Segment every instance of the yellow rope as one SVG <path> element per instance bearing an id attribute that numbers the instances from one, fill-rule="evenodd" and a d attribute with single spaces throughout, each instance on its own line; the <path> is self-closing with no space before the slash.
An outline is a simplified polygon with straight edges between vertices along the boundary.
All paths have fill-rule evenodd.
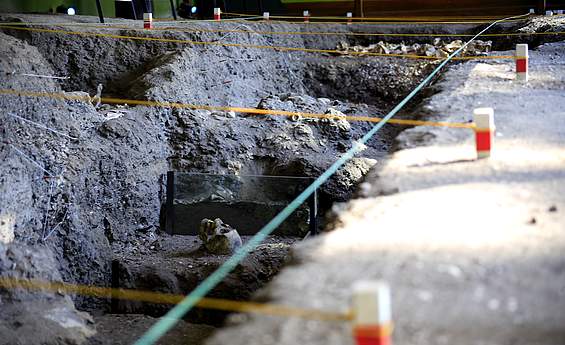
<path id="1" fill-rule="evenodd" d="M 463 22 L 443 21 L 423 21 L 407 22 L 385 21 L 379 21 L 365 22 L 355 22 L 352 24 L 359 25 L 426 25 L 438 25 L 451 24 L 455 25 L 472 24 L 486 24 L 490 22 L 486 21 L 467 21 Z M 297 25 L 311 25 L 315 24 L 336 25 L 344 25 L 348 22 L 344 17 L 343 21 L 313 21 L 310 16 L 311 21 L 309 23 L 305 23 L 302 21 L 291 21 L 279 19 L 271 19 L 268 21 L 262 20 L 255 20 L 261 22 L 273 22 L 290 24 Z M 228 22 L 237 23 L 250 23 L 246 20 L 231 20 Z M 522 21 L 520 20 L 512 20 L 508 22 Z M 302 20 L 304 17 L 298 17 Z"/>
<path id="2" fill-rule="evenodd" d="M 435 19 L 484 19 L 482 20 L 491 19 L 500 19 L 505 17 L 503 16 L 443 16 L 440 15 L 436 16 L 397 16 L 367 17 L 352 17 L 352 19 L 375 20 L 393 20 L 397 21 L 404 20 L 412 20 Z M 222 12 L 222 14 L 242 17 L 257 16 L 261 14 L 247 14 L 235 12 Z M 313 18 L 330 19 L 350 19 L 345 16 L 313 16 Z M 300 16 L 276 15 L 276 17 L 285 18 L 303 18 Z M 271 17 L 274 15 L 270 15 Z"/>
<path id="3" fill-rule="evenodd" d="M 379 22 L 389 22 L 403 24 L 426 23 L 434 24 L 439 23 L 464 24 L 475 23 L 479 24 L 484 23 L 489 23 L 493 20 L 504 18 L 504 16 L 445 16 L 417 16 L 373 17 L 353 17 L 349 18 L 344 16 L 309 16 L 309 20 L 338 20 L 345 23 L 347 20 L 360 21 L 367 23 L 377 22 L 374 24 L 379 24 Z M 269 18 L 286 19 L 298 19 L 302 20 L 305 16 L 270 15 Z M 245 14 L 229 12 L 225 12 L 221 14 L 239 17 L 247 17 L 251 15 Z M 516 21 L 523 21 L 524 19 L 507 20 L 507 22 Z M 328 22 L 332 24 L 336 22 Z"/>
<path id="4" fill-rule="evenodd" d="M 310 53 L 323 53 L 356 56 L 371 56 L 388 57 L 403 58 L 421 60 L 442 60 L 442 57 L 428 56 L 423 56 L 411 54 L 388 54 L 369 52 L 345 52 L 337 50 L 325 49 L 301 48 L 297 47 L 275 46 L 246 44 L 232 43 L 195 41 L 187 40 L 149 37 L 143 37 L 89 32 L 71 31 L 55 29 L 26 28 L 22 27 L 15 27 L 0 25 L 0 28 L 26 31 L 50 33 L 73 35 L 92 37 L 99 37 L 116 39 L 172 43 L 185 44 L 223 46 L 224 47 L 236 47 L 258 49 L 268 49 L 280 51 L 298 51 Z M 508 56 L 466 56 L 453 58 L 452 60 L 491 59 L 514 59 L 514 56 L 506 55 Z"/>
<path id="5" fill-rule="evenodd" d="M 366 116 L 336 115 L 317 113 L 308 113 L 279 110 L 260 109 L 241 107 L 199 105 L 171 102 L 162 102 L 146 100 L 139 100 L 115 98 L 101 97 L 100 102 L 108 104 L 120 104 L 137 105 L 153 107 L 175 108 L 201 110 L 220 111 L 235 111 L 233 112 L 255 115 L 274 115 L 290 117 L 294 117 L 298 116 L 306 118 L 325 119 L 343 119 L 354 122 L 356 121 L 376 123 L 382 121 L 382 118 Z M 91 102 L 91 97 L 87 95 L 75 95 L 63 93 L 37 92 L 21 90 L 5 89 L 0 89 L 0 94 L 9 95 L 14 95 L 26 97 L 38 97 L 65 100 L 75 100 L 87 102 Z M 471 123 L 437 122 L 416 120 L 398 119 L 391 119 L 387 123 L 410 126 L 421 126 L 444 127 L 473 129 L 475 126 Z"/>
<path id="6" fill-rule="evenodd" d="M 170 294 L 138 290 L 110 288 L 72 284 L 61 282 L 53 282 L 31 279 L 20 279 L 8 277 L 0 277 L 0 287 L 7 289 L 46 290 L 52 292 L 63 292 L 101 298 L 109 298 L 130 300 L 153 303 L 172 304 L 176 304 L 183 300 L 184 295 Z M 272 304 L 255 303 L 213 298 L 203 298 L 197 303 L 197 307 L 205 309 L 211 309 L 236 312 L 252 313 L 276 316 L 293 317 L 326 321 L 347 321 L 352 319 L 351 312 L 345 313 L 329 312 L 318 310 L 301 308 Z"/>

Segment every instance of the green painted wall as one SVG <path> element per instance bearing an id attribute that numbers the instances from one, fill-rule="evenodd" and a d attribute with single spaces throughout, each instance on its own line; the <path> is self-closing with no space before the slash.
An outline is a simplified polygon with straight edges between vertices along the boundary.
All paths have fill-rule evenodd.
<path id="1" fill-rule="evenodd" d="M 28 13 L 48 13 L 50 9 L 54 9 L 59 5 L 63 4 L 67 6 L 74 6 L 77 10 L 77 14 L 86 15 L 97 15 L 96 4 L 95 0 L 0 0 L 0 12 L 3 13 L 9 12 Z M 169 0 L 153 0 L 154 6 L 154 18 L 167 18 L 172 16 L 170 8 Z M 114 17 L 115 13 L 114 0 L 101 0 L 102 7 L 105 17 Z M 175 7 L 179 0 L 173 0 Z"/>

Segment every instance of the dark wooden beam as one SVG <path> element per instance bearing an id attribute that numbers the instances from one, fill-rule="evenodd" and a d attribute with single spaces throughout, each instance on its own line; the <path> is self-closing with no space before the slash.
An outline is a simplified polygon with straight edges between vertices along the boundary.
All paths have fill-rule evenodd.
<path id="1" fill-rule="evenodd" d="M 99 18 L 101 24 L 105 22 L 100 0 L 96 0 L 96 5 Z"/>

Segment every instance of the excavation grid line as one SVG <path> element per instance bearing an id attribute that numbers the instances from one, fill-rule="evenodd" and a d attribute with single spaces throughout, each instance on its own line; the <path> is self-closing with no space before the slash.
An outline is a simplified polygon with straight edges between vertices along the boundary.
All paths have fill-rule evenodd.
<path id="1" fill-rule="evenodd" d="M 185 295 L 128 289 L 112 288 L 65 283 L 34 279 L 27 279 L 8 277 L 0 277 L 0 288 L 13 289 L 24 289 L 32 291 L 47 291 L 57 293 L 64 292 L 70 294 L 78 294 L 86 296 L 101 298 L 110 298 L 161 304 L 176 304 L 180 302 L 184 299 Z M 213 298 L 203 298 L 195 306 L 202 309 L 209 309 L 234 312 L 251 313 L 273 316 L 299 318 L 323 321 L 349 321 L 352 317 L 351 312 L 340 313 L 320 310 L 294 307 L 268 303 L 261 303 Z"/>
<path id="2" fill-rule="evenodd" d="M 153 37 L 139 36 L 122 35 L 103 33 L 71 31 L 56 29 L 45 29 L 20 27 L 5 25 L 0 25 L 0 29 L 8 29 L 35 32 L 74 35 L 89 37 L 97 37 L 126 40 L 145 41 L 182 44 L 222 46 L 225 47 L 234 47 L 256 49 L 265 49 L 279 51 L 288 51 L 312 53 L 320 53 L 333 54 L 341 56 L 370 56 L 394 58 L 400 58 L 435 61 L 445 60 L 446 57 L 426 56 L 411 54 L 389 54 L 370 52 L 345 52 L 333 49 L 321 49 L 279 46 L 261 45 L 234 43 L 229 43 L 210 41 L 199 41 Z M 455 57 L 450 60 L 497 59 L 515 59 L 514 55 L 505 55 L 501 56 L 493 55 L 485 56 L 467 56 Z"/>
<path id="3" fill-rule="evenodd" d="M 252 115 L 267 115 L 291 117 L 310 119 L 322 119 L 345 120 L 353 122 L 361 122 L 378 123 L 384 121 L 384 118 L 370 116 L 354 115 L 337 115 L 318 113 L 313 113 L 278 110 L 249 108 L 243 107 L 219 106 L 199 105 L 183 103 L 167 102 L 101 97 L 100 99 L 101 103 L 110 104 L 119 104 L 136 105 L 152 107 L 174 108 L 200 110 L 223 111 L 230 111 Z M 87 95 L 84 96 L 70 95 L 63 93 L 35 92 L 31 91 L 7 89 L 0 89 L 0 94 L 9 95 L 14 95 L 26 97 L 43 97 L 64 100 L 75 100 L 87 102 L 91 102 L 93 98 Z M 444 127 L 470 129 L 474 129 L 475 125 L 471 123 L 443 122 L 437 122 L 421 120 L 401 119 L 390 119 L 386 123 L 409 126 L 421 126 Z"/>

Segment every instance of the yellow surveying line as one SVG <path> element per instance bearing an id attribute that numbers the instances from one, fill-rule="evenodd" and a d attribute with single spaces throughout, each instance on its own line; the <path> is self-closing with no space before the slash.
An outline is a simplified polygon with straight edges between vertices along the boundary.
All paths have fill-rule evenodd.
<path id="1" fill-rule="evenodd" d="M 352 36 L 372 36 L 395 37 L 473 37 L 475 34 L 453 34 L 431 33 L 377 33 L 355 32 L 326 32 L 304 31 L 267 31 L 232 29 L 201 29 L 174 27 L 163 27 L 148 29 L 134 27 L 118 26 L 92 26 L 92 28 L 107 29 L 120 29 L 140 31 L 148 30 L 151 31 L 167 31 L 190 32 L 225 33 L 244 33 L 266 35 L 320 35 L 333 36 L 337 35 Z M 488 34 L 480 35 L 487 37 L 524 36 L 533 35 L 561 35 L 565 34 L 565 31 L 560 31 L 558 32 L 540 32 L 510 33 Z"/>
<path id="2" fill-rule="evenodd" d="M 255 115 L 274 115 L 290 117 L 298 117 L 322 119 L 342 119 L 353 122 L 356 121 L 376 123 L 382 121 L 382 118 L 366 116 L 354 116 L 346 115 L 344 116 L 318 113 L 308 113 L 279 110 L 260 109 L 240 107 L 220 106 L 196 105 L 183 103 L 167 102 L 113 98 L 101 97 L 100 102 L 108 104 L 121 104 L 136 105 L 152 107 L 177 108 L 184 109 L 220 111 L 235 111 L 233 112 Z M 8 89 L 0 89 L 0 94 L 21 96 L 26 97 L 38 97 L 65 100 L 75 100 L 87 102 L 91 102 L 92 98 L 87 95 L 74 95 L 62 93 L 36 92 Z M 475 125 L 471 123 L 440 122 L 400 119 L 391 119 L 386 123 L 410 126 L 421 126 L 444 127 L 474 129 Z"/>
<path id="3" fill-rule="evenodd" d="M 454 24 L 463 23 L 489 23 L 493 20 L 506 18 L 503 16 L 442 16 L 416 16 L 372 17 L 350 17 L 350 18 L 343 16 L 309 16 L 310 20 L 314 19 L 327 20 L 337 20 L 345 22 L 349 20 L 355 21 L 376 22 L 384 21 L 397 23 L 410 24 L 415 22 L 438 23 L 456 23 Z M 269 18 L 286 19 L 298 19 L 302 20 L 305 16 L 294 16 L 274 15 L 270 15 Z M 239 13 L 225 12 L 221 14 L 239 17 L 248 16 L 246 17 L 253 16 Z M 516 19 L 511 21 L 520 21 L 526 19 Z"/>
<path id="4" fill-rule="evenodd" d="M 477 19 L 481 20 L 494 19 L 494 20 L 506 18 L 511 15 L 505 16 L 442 16 L 440 15 L 436 16 L 393 16 L 371 17 L 353 17 L 349 18 L 344 16 L 312 16 L 309 18 L 330 19 L 344 19 L 342 20 L 350 19 L 373 20 L 391 20 L 395 21 L 406 20 L 414 20 L 437 19 L 453 19 L 457 20 L 462 19 Z M 222 14 L 235 16 L 242 17 L 257 16 L 261 16 L 261 14 L 246 14 L 234 12 L 222 12 Z M 285 18 L 303 18 L 303 16 L 270 15 L 270 17 Z"/>
<path id="5" fill-rule="evenodd" d="M 359 22 L 353 22 L 352 25 L 433 25 L 454 24 L 452 25 L 486 24 L 491 23 L 488 21 L 463 21 L 459 22 L 447 21 L 423 21 L 407 22 L 385 21 L 361 21 Z M 318 24 L 335 25 L 343 25 L 347 24 L 345 17 L 343 21 L 312 21 L 310 16 L 310 23 L 304 23 L 302 20 L 303 17 L 298 17 L 302 19 L 300 20 L 291 21 L 279 19 L 270 19 L 269 21 L 261 20 L 254 20 L 260 22 L 264 22 L 268 23 L 270 22 L 283 23 L 297 25 L 314 25 Z M 228 22 L 237 23 L 249 23 L 252 21 L 246 20 L 231 20 Z M 508 20 L 504 22 L 506 23 L 521 21 L 523 20 Z"/>
<path id="6" fill-rule="evenodd" d="M 367 24 L 371 25 L 390 24 L 399 24 L 403 25 L 420 24 L 426 25 L 445 24 L 487 24 L 492 22 L 492 20 L 474 20 L 470 17 L 469 20 L 455 21 L 444 20 L 450 18 L 434 17 L 382 17 L 371 18 L 361 17 L 356 17 L 352 24 Z M 304 16 L 270 16 L 270 20 L 276 22 L 284 22 L 290 24 L 303 24 L 307 25 L 316 24 L 345 24 L 349 21 L 347 17 L 323 17 L 309 16 L 310 22 L 306 23 L 303 22 Z M 526 18 L 519 19 L 507 20 L 506 23 L 524 21 Z M 334 21 L 320 21 L 326 19 L 331 19 L 334 18 Z M 467 19 L 462 17 L 461 17 L 461 19 Z M 238 22 L 234 20 L 231 22 Z"/>
<path id="7" fill-rule="evenodd" d="M 329 21 L 321 21 L 332 17 L 309 17 L 311 21 L 308 24 L 303 22 L 303 16 L 288 17 L 280 16 L 271 16 L 268 21 L 263 19 L 261 15 L 238 19 L 232 18 L 223 19 L 219 21 L 213 20 L 178 20 L 176 21 L 168 19 L 154 19 L 155 22 L 169 22 L 180 23 L 203 22 L 224 23 L 228 22 L 235 23 L 266 22 L 264 23 L 275 22 L 280 22 L 290 24 L 304 24 L 308 25 L 315 24 L 335 24 L 342 25 L 347 23 L 348 19 L 347 17 L 335 17 L 335 20 Z M 487 20 L 475 20 L 471 19 L 464 21 L 450 21 L 446 20 L 440 21 L 440 18 L 429 17 L 433 21 L 427 21 L 423 19 L 416 21 L 410 21 L 411 17 L 405 17 L 404 21 L 400 21 L 393 17 L 382 17 L 381 19 L 373 20 L 366 18 L 358 18 L 353 24 L 371 25 L 390 24 L 410 25 L 413 24 L 428 24 L 432 25 L 439 24 L 486 24 L 492 22 Z M 507 20 L 506 22 L 513 22 L 522 21 L 526 19 Z M 221 14 L 226 15 L 226 13 Z"/>
<path id="8" fill-rule="evenodd" d="M 321 35 L 332 36 L 338 35 L 351 36 L 372 36 L 395 37 L 471 37 L 475 34 L 449 34 L 433 33 L 429 34 L 425 33 L 375 33 L 353 32 L 334 32 L 294 31 L 259 31 L 251 30 L 229 29 L 220 29 L 216 30 L 210 29 L 200 29 L 169 27 L 164 27 L 162 28 L 156 28 L 148 29 L 151 31 L 167 31 L 190 32 L 224 33 L 244 33 L 266 35 Z M 546 32 L 493 34 L 486 34 L 481 36 L 492 37 L 518 36 L 537 35 L 561 35 L 565 34 L 565 31 L 561 32 Z M 122 29 L 140 31 L 148 30 L 142 28 L 119 26 L 92 26 L 92 28 L 109 29 Z"/>
<path id="9" fill-rule="evenodd" d="M 172 304 L 177 304 L 184 299 L 184 295 L 171 294 L 148 291 L 90 286 L 30 279 L 22 279 L 7 277 L 0 277 L 0 287 L 6 289 L 44 290 L 56 293 L 61 292 L 101 298 L 108 298 L 129 300 L 153 303 Z M 268 304 L 220 299 L 214 298 L 203 298 L 197 303 L 197 307 L 205 309 L 261 314 L 274 316 L 293 317 L 326 321 L 348 321 L 352 319 L 351 312 L 344 313 L 328 312 L 319 310 L 299 308 L 273 304 Z"/>
<path id="10" fill-rule="evenodd" d="M 471 37 L 475 34 L 453 34 L 431 33 L 377 33 L 355 32 L 326 32 L 304 31 L 267 31 L 253 30 L 231 29 L 215 29 L 193 28 L 171 27 L 155 27 L 151 29 L 147 29 L 139 27 L 120 25 L 110 25 L 77 23 L 80 27 L 100 29 L 128 30 L 149 32 L 147 31 L 156 31 L 195 32 L 218 33 L 243 33 L 265 35 L 296 35 L 300 36 L 305 35 L 335 36 L 339 35 L 348 36 L 366 36 L 399 37 Z M 524 36 L 533 35 L 564 35 L 565 31 L 558 32 L 535 32 L 513 33 L 485 34 L 481 36 L 488 37 Z M 25 23 L 25 25 L 34 26 L 45 25 L 58 26 L 61 24 L 37 23 Z"/>
<path id="11" fill-rule="evenodd" d="M 442 60 L 442 57 L 428 56 L 423 56 L 411 54 L 388 54 L 369 52 L 355 52 L 357 51 L 346 52 L 328 49 L 320 49 L 278 46 L 258 45 L 234 43 L 210 42 L 173 39 L 149 37 L 144 37 L 120 35 L 104 33 L 84 32 L 53 29 L 27 28 L 19 27 L 15 27 L 0 25 L 0 28 L 26 31 L 50 33 L 73 35 L 92 37 L 100 37 L 116 39 L 146 41 L 172 43 L 200 45 L 208 45 L 230 47 L 235 47 L 259 49 L 268 49 L 280 51 L 300 51 L 310 53 L 324 53 L 348 56 L 374 56 L 385 57 L 404 58 L 420 60 Z M 496 56 L 465 56 L 452 58 L 452 60 L 492 59 L 514 59 L 515 57 L 510 55 L 504 56 Z"/>

